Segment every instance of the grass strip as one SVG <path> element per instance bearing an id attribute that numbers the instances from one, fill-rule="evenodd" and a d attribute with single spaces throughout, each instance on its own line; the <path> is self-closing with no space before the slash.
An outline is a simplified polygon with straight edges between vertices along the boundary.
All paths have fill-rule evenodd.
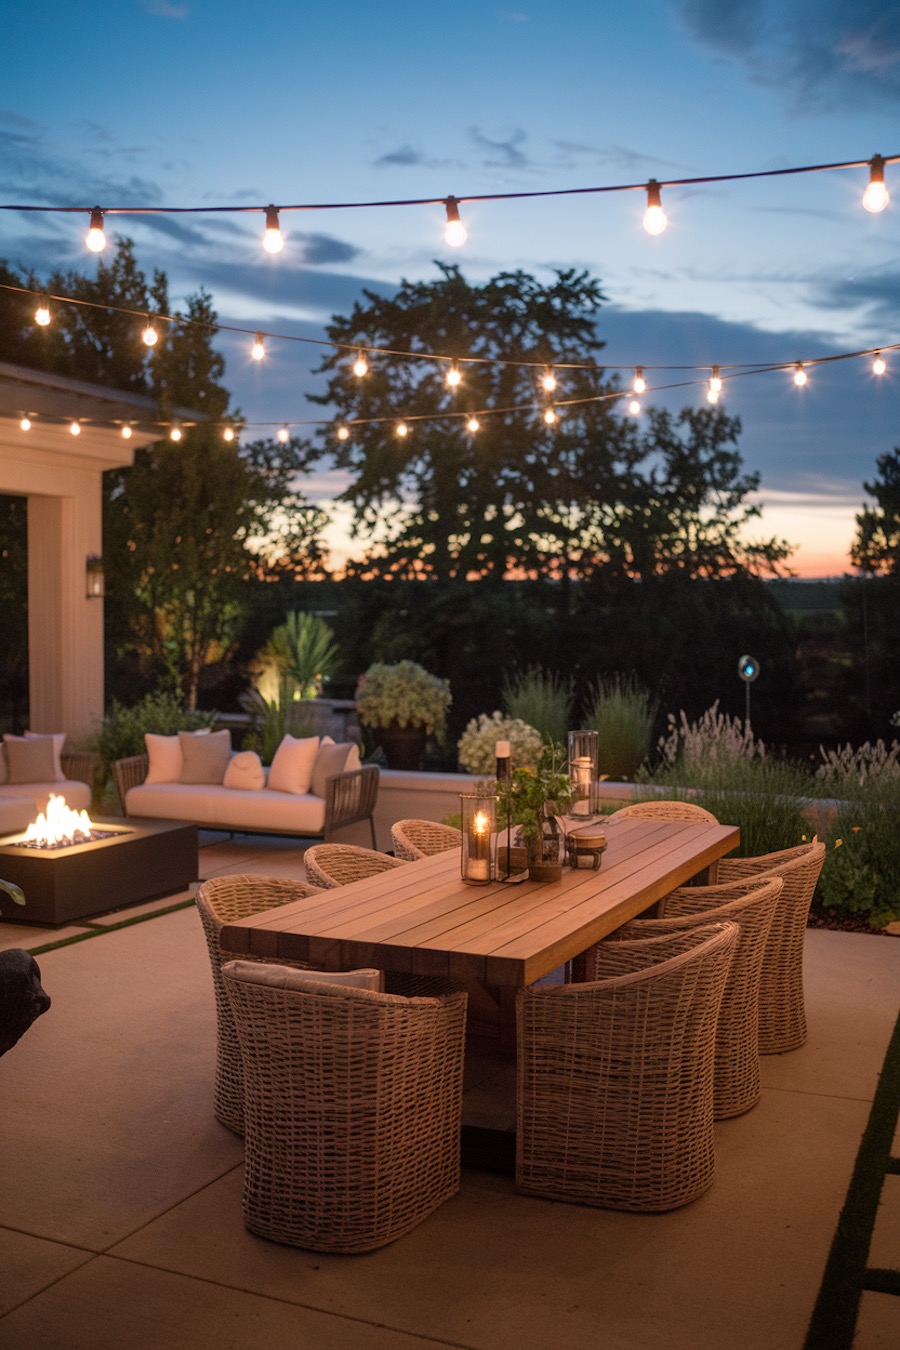
<path id="1" fill-rule="evenodd" d="M 113 923 L 90 926 L 86 931 L 32 948 L 27 948 L 30 954 L 35 957 L 57 949 L 76 944 L 99 936 L 103 934 L 116 931 L 194 906 L 194 898 L 148 913 L 129 917 Z"/>
<path id="2" fill-rule="evenodd" d="M 867 1280 L 889 1275 L 900 1285 L 899 1272 L 867 1271 L 866 1264 L 884 1179 L 891 1161 L 891 1148 L 900 1106 L 900 1021 L 898 1017 L 888 1048 L 844 1204 L 839 1218 L 803 1350 L 850 1350 L 853 1342 L 863 1288 L 873 1288 Z M 878 1291 L 896 1292 L 879 1282 Z"/>

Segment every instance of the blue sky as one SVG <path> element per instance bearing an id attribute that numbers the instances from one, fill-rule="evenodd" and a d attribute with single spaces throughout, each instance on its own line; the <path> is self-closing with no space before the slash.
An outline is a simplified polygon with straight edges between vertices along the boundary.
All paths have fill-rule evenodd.
<path id="1" fill-rule="evenodd" d="M 7 0 L 4 22 L 7 56 L 0 94 L 0 203 L 57 206 L 197 206 L 369 201 L 574 188 L 766 170 L 900 153 L 900 5 L 845 0 L 649 0 L 504 4 L 387 0 L 379 6 L 141 0 L 99 0 L 87 10 L 44 0 Z M 457 261 L 472 281 L 518 266 L 546 279 L 554 267 L 584 267 L 600 278 L 609 301 L 599 324 L 607 365 L 719 364 L 806 359 L 900 342 L 900 170 L 886 169 L 893 202 L 877 217 L 861 210 L 864 168 L 663 191 L 670 228 L 654 239 L 640 228 L 645 196 L 637 192 L 468 205 L 462 212 L 470 235 L 461 251 L 446 248 L 439 206 L 285 213 L 286 249 L 274 260 L 260 250 L 261 216 L 125 216 L 107 227 L 133 236 L 143 270 L 165 269 L 176 302 L 205 285 L 223 323 L 312 338 L 365 287 L 434 276 L 433 259 Z M 900 352 L 879 380 L 860 359 L 820 366 L 801 392 L 781 373 L 727 383 L 722 404 L 741 419 L 744 466 L 762 473 L 763 532 L 798 543 L 794 564 L 804 575 L 840 574 L 877 456 L 900 444 Z M 319 356 L 303 343 L 274 343 L 262 368 L 248 362 L 246 341 L 223 337 L 229 387 L 248 420 L 278 423 L 317 416 L 303 398 Z M 81 217 L 0 210 L 0 255 L 18 267 L 89 269 Z M 700 385 L 667 397 L 677 406 L 704 398 Z M 340 485 L 327 474 L 315 486 L 325 496 Z"/>

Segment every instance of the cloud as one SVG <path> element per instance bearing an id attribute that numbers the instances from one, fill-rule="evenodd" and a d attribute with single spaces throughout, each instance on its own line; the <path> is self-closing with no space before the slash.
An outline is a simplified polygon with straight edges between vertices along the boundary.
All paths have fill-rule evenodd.
<path id="1" fill-rule="evenodd" d="M 505 139 L 493 139 L 484 134 L 479 127 L 471 127 L 468 131 L 468 138 L 480 149 L 490 156 L 483 161 L 484 167 L 507 169 L 523 169 L 531 166 L 530 158 L 520 149 L 528 139 L 525 131 L 520 127 L 515 128 Z"/>
<path id="2" fill-rule="evenodd" d="M 374 167 L 379 168 L 389 167 L 439 169 L 458 168 L 462 167 L 461 161 L 430 156 L 408 143 L 404 143 L 396 148 L 381 155 L 373 161 Z"/>
<path id="3" fill-rule="evenodd" d="M 834 110 L 900 98 L 900 7 L 873 0 L 734 0 L 728 5 L 718 0 L 676 0 L 675 10 L 683 26 L 697 42 L 743 64 L 754 81 L 784 90 L 796 111 Z"/>
<path id="4" fill-rule="evenodd" d="M 186 20 L 190 14 L 190 6 L 173 4 L 168 0 L 143 0 L 143 7 L 151 16 L 181 20 Z"/>

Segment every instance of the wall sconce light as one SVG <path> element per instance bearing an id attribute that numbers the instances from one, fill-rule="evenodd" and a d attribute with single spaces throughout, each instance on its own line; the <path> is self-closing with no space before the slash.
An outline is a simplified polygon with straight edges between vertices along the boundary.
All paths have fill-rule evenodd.
<path id="1" fill-rule="evenodd" d="M 103 598 L 105 594 L 104 565 L 102 556 L 97 555 L 91 555 L 86 558 L 86 598 Z"/>

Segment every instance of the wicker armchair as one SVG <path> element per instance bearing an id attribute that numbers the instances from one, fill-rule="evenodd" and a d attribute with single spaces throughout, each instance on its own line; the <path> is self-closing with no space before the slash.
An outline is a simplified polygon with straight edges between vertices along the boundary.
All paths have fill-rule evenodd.
<path id="1" fill-rule="evenodd" d="M 204 881 L 198 889 L 195 898 L 208 945 L 215 997 L 217 1024 L 217 1049 L 213 1112 L 221 1123 L 238 1134 L 243 1134 L 243 1079 L 240 1052 L 231 1011 L 221 978 L 221 965 L 234 958 L 235 954 L 221 951 L 220 934 L 224 925 L 316 893 L 316 888 L 283 878 L 252 875 L 230 875 Z"/>
<path id="2" fill-rule="evenodd" d="M 658 820 L 715 824 L 719 823 L 716 817 L 706 809 L 692 803 L 679 800 L 648 800 L 635 802 L 619 809 L 608 817 L 608 821 L 630 818 L 644 818 Z"/>
<path id="3" fill-rule="evenodd" d="M 383 1246 L 410 1231 L 459 1188 L 462 1081 L 466 995 L 458 985 L 389 974 L 387 994 L 312 982 L 302 989 L 280 988 L 252 982 L 251 967 L 235 961 L 224 968 L 223 975 L 241 1046 L 245 1075 L 246 1157 L 243 1210 L 246 1226 L 261 1237 L 318 1251 L 361 1252 Z"/>
<path id="4" fill-rule="evenodd" d="M 714 1118 L 721 1119 L 742 1114 L 757 1104 L 761 1094 L 759 1059 L 759 991 L 762 965 L 770 926 L 783 883 L 778 877 L 763 882 L 739 881 L 720 886 L 684 887 L 672 892 L 660 905 L 664 917 L 628 922 L 606 940 L 650 938 L 715 922 L 735 922 L 739 930 L 719 1013 L 716 1036 L 714 1091 Z M 586 979 L 596 978 L 595 948 L 586 955 Z"/>
<path id="5" fill-rule="evenodd" d="M 718 883 L 751 878 L 758 882 L 771 876 L 781 876 L 784 886 L 776 907 L 766 947 L 760 986 L 760 1054 L 782 1053 L 801 1047 L 807 1038 L 803 985 L 803 951 L 808 914 L 826 853 L 824 843 L 812 842 L 791 848 L 749 858 L 731 858 L 719 860 L 713 879 Z"/>
<path id="6" fill-rule="evenodd" d="M 461 847 L 461 831 L 454 827 L 422 819 L 409 818 L 396 822 L 390 829 L 395 856 L 401 860 L 412 861 Z"/>
<path id="7" fill-rule="evenodd" d="M 599 944 L 595 968 L 601 977 L 593 982 L 524 989 L 518 993 L 517 1184 L 521 1191 L 560 1200 L 634 1211 L 665 1211 L 691 1202 L 713 1183 L 715 1166 L 713 1095 L 716 1021 L 738 932 L 736 924 L 718 923 L 661 937 Z"/>
<path id="8" fill-rule="evenodd" d="M 322 888 L 335 888 L 395 867 L 404 866 L 404 861 L 376 851 L 354 845 L 334 844 L 319 844 L 307 849 L 304 855 L 304 865 L 307 879 L 312 885 Z"/>

